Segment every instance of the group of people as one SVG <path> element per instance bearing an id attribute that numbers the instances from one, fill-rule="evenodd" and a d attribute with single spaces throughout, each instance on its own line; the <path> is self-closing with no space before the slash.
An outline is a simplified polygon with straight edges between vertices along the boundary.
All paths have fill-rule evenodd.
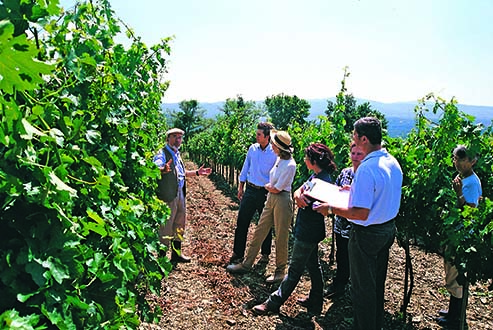
<path id="1" fill-rule="evenodd" d="M 353 325 L 355 329 L 383 329 L 384 295 L 390 248 L 394 241 L 396 230 L 394 219 L 399 211 L 403 174 L 398 161 L 382 147 L 382 130 L 380 120 L 372 117 L 364 117 L 355 122 L 350 151 L 352 166 L 342 170 L 334 183 L 349 192 L 349 205 L 341 207 L 315 200 L 307 194 L 312 180 L 316 179 L 332 183 L 332 176 L 337 169 L 332 151 L 322 143 L 311 143 L 304 151 L 306 168 L 313 172 L 304 184 L 292 193 L 292 185 L 296 171 L 296 164 L 292 156 L 294 151 L 289 134 L 284 131 L 276 131 L 270 123 L 258 123 L 255 142 L 250 146 L 241 172 L 238 196 L 240 203 L 235 233 L 233 252 L 226 270 L 234 275 L 251 271 L 260 251 L 261 255 L 259 262 L 269 262 L 274 231 L 276 257 L 274 273 L 265 280 L 269 283 L 280 283 L 278 289 L 272 293 L 264 303 L 254 306 L 253 311 L 259 315 L 278 312 L 281 306 L 293 292 L 306 268 L 310 276 L 311 288 L 307 297 L 298 301 L 309 313 L 318 314 L 322 313 L 324 293 L 327 299 L 343 295 L 347 282 L 351 282 L 351 296 L 354 318 Z M 211 174 L 211 169 L 202 167 L 194 171 L 186 170 L 179 154 L 183 134 L 182 130 L 174 128 L 166 132 L 167 144 L 155 157 L 154 161 L 161 171 L 162 175 L 159 185 L 159 198 L 168 203 L 171 210 L 171 218 L 159 231 L 161 243 L 171 247 L 171 262 L 190 262 L 181 252 L 181 243 L 185 227 L 185 207 L 186 177 Z M 453 153 L 454 164 L 459 174 L 453 181 L 453 188 L 457 194 L 459 208 L 465 205 L 476 206 L 481 195 L 481 188 L 479 180 L 472 169 L 477 159 L 463 146 L 458 146 Z M 322 271 L 318 255 L 318 245 L 325 237 L 325 216 L 335 214 L 335 225 L 337 272 L 332 284 L 324 291 Z M 461 285 L 457 283 L 458 271 L 446 261 L 446 275 L 447 287 L 451 293 L 449 311 L 442 311 L 438 322 L 444 325 L 451 325 L 458 321 L 462 299 Z M 293 199 L 298 208 L 293 234 L 294 240 L 288 267 L 288 243 L 294 208 Z M 257 211 L 260 216 L 248 248 L 246 249 L 249 225 Z"/>

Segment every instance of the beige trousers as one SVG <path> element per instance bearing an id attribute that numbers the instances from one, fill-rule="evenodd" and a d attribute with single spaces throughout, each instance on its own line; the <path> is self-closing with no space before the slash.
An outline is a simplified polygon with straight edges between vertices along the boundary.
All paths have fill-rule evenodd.
<path id="1" fill-rule="evenodd" d="M 450 294 L 456 298 L 462 298 L 463 294 L 463 286 L 462 286 L 457 282 L 458 272 L 457 268 L 454 265 L 447 261 L 444 261 L 445 275 L 445 286 L 447 290 Z"/>
<path id="2" fill-rule="evenodd" d="M 177 241 L 183 241 L 183 237 L 185 229 L 186 221 L 186 210 L 185 197 L 183 193 L 183 189 L 178 189 L 178 194 L 176 198 L 171 201 L 167 203 L 171 211 L 170 216 L 165 225 L 161 225 L 159 229 L 159 238 L 161 243 L 169 247 L 170 240 Z"/>
<path id="3" fill-rule="evenodd" d="M 287 267 L 288 257 L 288 247 L 289 231 L 293 216 L 293 203 L 290 192 L 284 191 L 277 194 L 268 193 L 267 199 L 247 252 L 243 264 L 247 267 L 252 267 L 259 252 L 262 244 L 273 225 L 275 232 L 276 266 L 276 272 L 285 272 Z"/>

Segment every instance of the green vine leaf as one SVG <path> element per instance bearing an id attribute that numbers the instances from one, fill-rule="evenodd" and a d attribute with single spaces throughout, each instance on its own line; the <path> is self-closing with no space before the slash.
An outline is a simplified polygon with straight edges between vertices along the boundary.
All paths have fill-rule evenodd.
<path id="1" fill-rule="evenodd" d="M 4 20 L 0 22 L 0 89 L 9 94 L 13 94 L 14 90 L 22 91 L 35 89 L 43 80 L 41 74 L 50 74 L 54 68 L 54 66 L 39 61 L 34 58 L 37 56 L 37 51 L 32 42 L 28 41 L 25 33 L 13 38 L 14 29 L 14 25 L 8 21 Z"/>
<path id="2" fill-rule="evenodd" d="M 51 170 L 49 174 L 50 182 L 53 184 L 57 190 L 66 191 L 70 194 L 71 197 L 76 197 L 77 195 L 77 191 L 69 186 L 65 183 L 52 171 Z"/>
<path id="3" fill-rule="evenodd" d="M 43 136 L 47 135 L 36 128 L 24 118 L 23 117 L 21 121 L 22 123 L 26 134 L 22 134 L 20 137 L 27 140 L 31 140 L 32 139 L 34 135 Z"/>

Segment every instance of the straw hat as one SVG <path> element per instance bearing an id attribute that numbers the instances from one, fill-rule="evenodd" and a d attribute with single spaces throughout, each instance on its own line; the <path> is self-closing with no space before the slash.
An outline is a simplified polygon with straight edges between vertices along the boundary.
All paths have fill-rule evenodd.
<path id="1" fill-rule="evenodd" d="M 275 145 L 281 150 L 289 153 L 292 154 L 294 150 L 293 146 L 291 144 L 291 138 L 289 134 L 287 132 L 283 131 L 276 131 L 271 133 L 271 143 Z"/>

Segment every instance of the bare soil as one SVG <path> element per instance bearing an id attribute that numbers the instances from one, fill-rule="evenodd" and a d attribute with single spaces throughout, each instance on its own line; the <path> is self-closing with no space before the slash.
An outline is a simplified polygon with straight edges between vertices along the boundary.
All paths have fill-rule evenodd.
<path id="1" fill-rule="evenodd" d="M 251 273 L 243 275 L 231 275 L 224 270 L 231 256 L 238 206 L 235 192 L 218 176 L 214 174 L 208 177 L 188 179 L 187 207 L 188 215 L 183 253 L 193 258 L 191 263 L 178 265 L 163 282 L 162 296 L 153 298 L 165 309 L 159 324 L 142 324 L 141 329 L 342 329 L 351 329 L 352 319 L 352 309 L 348 289 L 343 297 L 333 300 L 325 300 L 323 311 L 320 316 L 310 317 L 304 308 L 297 304 L 296 300 L 308 294 L 310 286 L 308 275 L 304 276 L 293 294 L 281 308 L 281 313 L 265 316 L 255 316 L 250 308 L 266 300 L 269 294 L 277 289 L 276 285 L 267 284 L 264 279 L 274 271 L 274 252 L 268 265 L 257 265 Z M 415 285 L 405 320 L 400 311 L 404 295 L 405 251 L 395 243 L 392 247 L 386 284 L 385 317 L 385 329 L 441 329 L 434 320 L 438 310 L 448 307 L 448 296 L 443 286 L 443 260 L 437 255 L 424 252 L 416 248 L 411 249 Z M 493 304 L 493 291 L 488 291 L 489 282 L 471 286 L 467 310 L 468 329 L 493 329 L 493 318 L 491 308 Z M 320 244 L 320 255 L 326 283 L 331 283 L 336 267 L 330 260 L 331 248 L 331 222 L 327 220 L 327 239 Z M 252 223 L 249 234 L 253 233 L 256 224 Z M 187 164 L 191 169 L 193 164 Z"/>

